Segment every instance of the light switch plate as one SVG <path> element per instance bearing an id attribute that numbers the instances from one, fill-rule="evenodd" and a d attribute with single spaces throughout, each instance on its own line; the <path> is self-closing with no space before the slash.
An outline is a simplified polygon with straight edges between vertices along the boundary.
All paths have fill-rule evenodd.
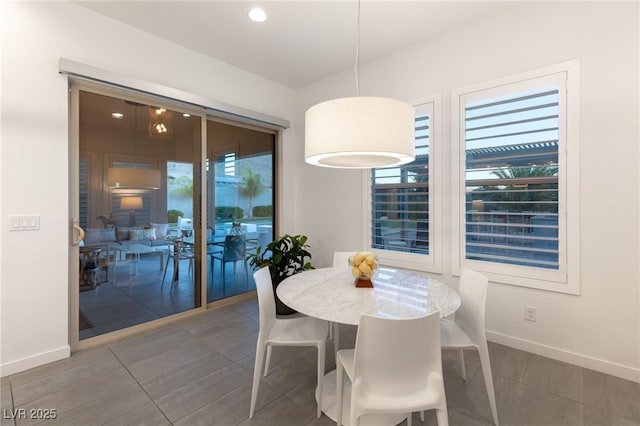
<path id="1" fill-rule="evenodd" d="M 11 215 L 9 222 L 9 231 L 19 231 L 40 230 L 40 215 Z"/>

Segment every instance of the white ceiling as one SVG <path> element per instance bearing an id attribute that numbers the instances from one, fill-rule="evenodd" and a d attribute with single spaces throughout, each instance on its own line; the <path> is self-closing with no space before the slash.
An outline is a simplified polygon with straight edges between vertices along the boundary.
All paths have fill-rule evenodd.
<path id="1" fill-rule="evenodd" d="M 291 88 L 297 89 L 332 75 L 354 67 L 357 41 L 357 1 L 280 1 L 258 0 L 250 1 L 76 1 L 82 6 L 162 38 L 212 57 Z M 363 0 L 361 4 L 360 43 L 360 62 L 364 63 L 399 49 L 512 6 L 513 2 L 457 1 L 385 1 Z M 255 5 L 261 6 L 268 13 L 268 20 L 262 24 L 249 21 L 246 13 Z"/>

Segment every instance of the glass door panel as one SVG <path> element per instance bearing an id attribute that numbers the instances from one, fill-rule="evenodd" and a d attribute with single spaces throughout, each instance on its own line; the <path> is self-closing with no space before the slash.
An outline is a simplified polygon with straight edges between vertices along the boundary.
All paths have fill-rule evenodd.
<path id="1" fill-rule="evenodd" d="M 273 240 L 275 194 L 274 169 L 276 133 L 210 120 L 207 124 L 207 200 L 206 213 L 208 228 L 207 249 L 207 303 L 255 290 L 255 283 L 252 276 L 252 271 L 245 257 L 259 246 L 264 246 Z"/>
<path id="2" fill-rule="evenodd" d="M 80 187 L 77 194 L 80 210 L 80 222 L 86 233 L 79 251 L 78 267 L 80 271 L 79 294 L 79 340 L 125 328 L 199 307 L 201 298 L 199 281 L 200 271 L 200 251 L 195 249 L 201 238 L 197 224 L 200 220 L 197 204 L 200 197 L 194 192 L 193 177 L 199 175 L 201 152 L 201 119 L 158 105 L 157 101 L 133 99 L 79 90 L 79 119 Z"/>

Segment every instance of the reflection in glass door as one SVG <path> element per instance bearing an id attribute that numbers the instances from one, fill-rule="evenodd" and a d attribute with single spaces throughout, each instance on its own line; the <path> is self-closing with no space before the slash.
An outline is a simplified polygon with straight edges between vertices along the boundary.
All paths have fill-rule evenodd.
<path id="1" fill-rule="evenodd" d="M 151 321 L 200 306 L 200 251 L 195 249 L 200 241 L 199 227 L 195 225 L 201 222 L 197 205 L 199 198 L 194 192 L 193 177 L 199 175 L 201 152 L 201 119 L 163 106 L 152 100 L 127 98 L 105 93 L 100 89 L 81 89 L 79 93 L 79 185 L 78 192 L 80 226 L 86 231 L 79 249 L 79 336 L 80 340 Z"/>
<path id="2" fill-rule="evenodd" d="M 255 290 L 255 283 L 252 276 L 253 272 L 246 261 L 246 256 L 260 246 L 263 247 L 273 240 L 275 194 L 274 167 L 276 133 L 261 129 L 244 127 L 226 122 L 210 120 L 207 124 L 207 204 L 206 215 L 208 227 L 207 246 L 207 301 L 211 302 Z"/>

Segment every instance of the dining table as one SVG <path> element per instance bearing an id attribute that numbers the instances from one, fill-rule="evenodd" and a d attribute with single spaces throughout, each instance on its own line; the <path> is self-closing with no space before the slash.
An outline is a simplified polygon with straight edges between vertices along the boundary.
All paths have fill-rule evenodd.
<path id="1" fill-rule="evenodd" d="M 384 266 L 377 267 L 372 278 L 373 288 L 356 287 L 354 277 L 346 266 L 315 269 L 295 274 L 282 281 L 276 289 L 277 296 L 284 303 L 300 313 L 330 322 L 357 326 L 363 313 L 394 319 L 409 319 L 438 312 L 441 318 L 452 315 L 461 305 L 460 297 L 455 289 L 436 279 L 422 272 Z M 332 420 L 336 421 L 336 370 L 325 373 L 323 389 L 322 410 Z M 404 419 L 404 415 L 365 415 L 361 420 L 361 425 L 396 425 Z M 349 412 L 349 404 L 345 403 L 343 408 L 343 424 L 348 426 Z M 350 401 L 350 384 L 345 376 L 344 401 Z M 333 338 L 340 339 L 336 327 Z"/>

